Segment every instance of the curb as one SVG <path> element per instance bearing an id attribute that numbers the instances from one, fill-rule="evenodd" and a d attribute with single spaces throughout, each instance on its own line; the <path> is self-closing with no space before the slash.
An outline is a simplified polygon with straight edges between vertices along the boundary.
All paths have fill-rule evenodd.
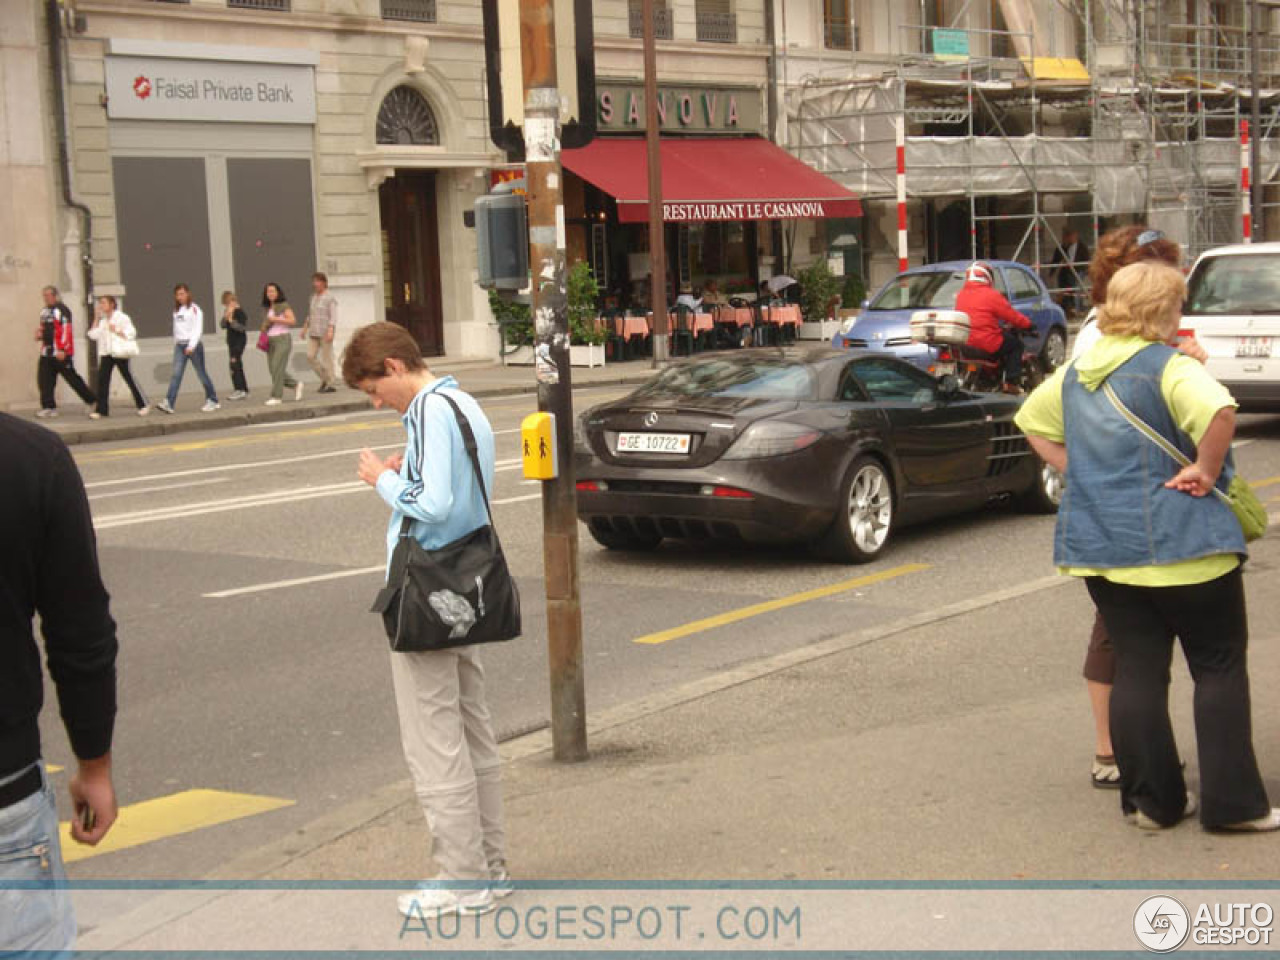
<path id="1" fill-rule="evenodd" d="M 69 446 L 137 439 L 283 422 L 317 419 L 371 410 L 368 400 L 362 397 L 357 399 L 336 401 L 319 406 L 286 406 L 204 415 L 197 419 L 178 419 L 154 409 L 150 417 L 125 424 L 60 430 L 34 419 L 58 435 Z M 537 393 L 537 383 L 520 385 L 480 387 L 468 392 L 477 399 L 527 395 Z M 641 375 L 627 375 L 608 380 L 583 381 L 575 384 L 575 389 L 620 386 L 642 383 L 651 377 L 652 373 Z"/>

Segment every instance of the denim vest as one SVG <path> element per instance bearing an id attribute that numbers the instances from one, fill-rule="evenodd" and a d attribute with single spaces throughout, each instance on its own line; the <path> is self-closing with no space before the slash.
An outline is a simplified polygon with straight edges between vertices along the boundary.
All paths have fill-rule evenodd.
<path id="1" fill-rule="evenodd" d="M 1068 465 L 1066 491 L 1059 510 L 1055 538 L 1055 562 L 1058 566 L 1109 569 L 1165 565 L 1221 554 L 1247 554 L 1241 526 L 1230 508 L 1213 495 L 1200 498 L 1163 486 L 1182 468 L 1120 415 L 1101 389 L 1090 391 L 1080 384 L 1074 362 L 1066 371 L 1062 390 Z M 1176 425 L 1160 390 L 1163 371 L 1176 352 L 1167 346 L 1155 344 L 1143 349 L 1109 375 L 1108 380 L 1122 403 L 1195 461 L 1196 445 Z M 1217 485 L 1225 492 L 1235 469 L 1229 456 Z"/>

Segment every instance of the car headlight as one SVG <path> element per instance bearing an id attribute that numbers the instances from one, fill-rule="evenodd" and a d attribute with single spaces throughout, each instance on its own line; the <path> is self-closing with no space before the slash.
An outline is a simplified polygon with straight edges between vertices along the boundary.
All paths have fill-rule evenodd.
<path id="1" fill-rule="evenodd" d="M 793 453 L 811 446 L 819 439 L 821 432 L 805 425 L 781 421 L 764 420 L 750 425 L 731 445 L 721 459 L 738 460 L 773 457 Z"/>

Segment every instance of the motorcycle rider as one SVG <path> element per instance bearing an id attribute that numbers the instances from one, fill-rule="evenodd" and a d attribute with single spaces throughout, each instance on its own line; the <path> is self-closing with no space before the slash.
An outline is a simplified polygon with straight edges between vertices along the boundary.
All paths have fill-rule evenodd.
<path id="1" fill-rule="evenodd" d="M 1015 394 L 1021 392 L 1018 382 L 1022 373 L 1023 346 L 1019 337 L 1001 325 L 1001 321 L 1016 329 L 1033 330 L 1033 325 L 1030 319 L 1018 312 L 994 286 L 993 268 L 985 262 L 975 260 L 966 271 L 965 282 L 956 299 L 955 309 L 968 315 L 970 319 L 970 331 L 966 347 L 999 362 L 1003 375 L 1003 392 Z"/>

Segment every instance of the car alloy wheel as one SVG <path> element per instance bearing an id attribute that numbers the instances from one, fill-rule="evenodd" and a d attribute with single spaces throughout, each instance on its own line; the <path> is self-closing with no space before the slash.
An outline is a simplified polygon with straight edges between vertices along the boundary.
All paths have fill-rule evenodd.
<path id="1" fill-rule="evenodd" d="M 1055 370 L 1067 361 L 1067 342 L 1064 334 L 1059 328 L 1054 328 L 1048 333 L 1042 353 L 1045 367 L 1047 372 Z"/>
<path id="2" fill-rule="evenodd" d="M 858 550 L 867 555 L 878 553 L 888 539 L 892 519 L 893 503 L 889 481 L 880 465 L 874 462 L 867 462 L 858 469 L 849 490 L 847 510 L 850 534 Z"/>

